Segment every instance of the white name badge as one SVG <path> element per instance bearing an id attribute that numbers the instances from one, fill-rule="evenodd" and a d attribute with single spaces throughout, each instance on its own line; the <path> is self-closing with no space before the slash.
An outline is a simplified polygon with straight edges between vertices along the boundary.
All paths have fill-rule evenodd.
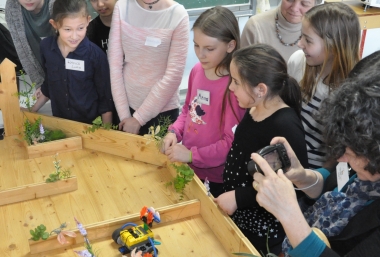
<path id="1" fill-rule="evenodd" d="M 67 58 L 65 58 L 65 68 L 69 70 L 84 71 L 84 62 L 83 60 L 79 60 Z"/>
<path id="2" fill-rule="evenodd" d="M 236 125 L 232 127 L 232 131 L 234 135 L 237 127 L 237 126 L 238 125 Z"/>
<path id="3" fill-rule="evenodd" d="M 202 104 L 209 105 L 210 105 L 210 92 L 208 91 L 198 89 L 197 92 L 197 102 Z"/>
<path id="4" fill-rule="evenodd" d="M 151 37 L 147 37 L 146 40 L 145 45 L 148 46 L 156 47 L 160 45 L 161 43 L 161 39 L 159 38 Z"/>
<path id="5" fill-rule="evenodd" d="M 349 172 L 347 162 L 340 162 L 336 167 L 337 175 L 338 191 L 340 191 L 349 180 Z"/>

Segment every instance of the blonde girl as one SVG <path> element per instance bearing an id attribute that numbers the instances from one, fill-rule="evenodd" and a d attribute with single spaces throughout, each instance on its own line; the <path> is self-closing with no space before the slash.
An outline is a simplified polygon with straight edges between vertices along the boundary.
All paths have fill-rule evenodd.
<path id="1" fill-rule="evenodd" d="M 288 61 L 289 73 L 292 76 L 299 82 L 303 97 L 302 111 L 301 112 L 303 125 L 305 129 L 305 138 L 307 143 L 309 164 L 309 168 L 318 168 L 323 166 L 326 161 L 325 157 L 326 151 L 322 136 L 322 126 L 316 119 L 316 115 L 323 100 L 328 97 L 331 92 L 340 86 L 354 66 L 359 60 L 360 26 L 358 18 L 356 14 L 348 5 L 341 3 L 329 3 L 317 6 L 309 10 L 304 16 L 302 23 L 302 37 L 298 44 L 301 49 L 293 54 Z"/>

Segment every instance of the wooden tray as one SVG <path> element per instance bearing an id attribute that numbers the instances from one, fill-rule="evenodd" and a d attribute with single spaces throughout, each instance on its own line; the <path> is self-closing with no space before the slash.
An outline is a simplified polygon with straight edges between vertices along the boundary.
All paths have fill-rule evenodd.
<path id="1" fill-rule="evenodd" d="M 29 245 L 30 231 L 43 223 L 50 232 L 65 222 L 69 222 L 67 230 L 76 230 L 74 216 L 85 225 L 94 248 L 98 250 L 98 257 L 121 256 L 117 251 L 118 247 L 111 238 L 112 231 L 126 221 L 136 220 L 136 215 L 143 206 L 152 206 L 161 211 L 163 216 L 163 223 L 154 226 L 155 239 L 163 243 L 159 248 L 160 256 L 232 256 L 232 252 L 258 253 L 229 217 L 220 211 L 211 198 L 207 196 L 204 186 L 197 177 L 186 187 L 184 199 L 180 203 L 178 194 L 172 188 L 168 188 L 164 185 L 175 176 L 176 172 L 167 158 L 159 152 L 154 143 L 143 137 L 117 131 L 98 130 L 93 133 L 82 134 L 89 125 L 72 121 L 27 112 L 21 113 L 17 102 L 11 94 L 17 91 L 15 81 L 14 68 L 7 59 L 0 66 L 1 81 L 0 86 L 0 108 L 3 112 L 6 137 L 0 141 L 0 191 L 44 181 L 54 168 L 51 156 L 45 156 L 29 159 L 25 147 L 17 140 L 18 132 L 13 128 L 21 125 L 23 115 L 32 120 L 41 116 L 45 126 L 51 129 L 61 129 L 69 137 L 78 136 L 82 138 L 83 150 L 60 153 L 61 166 L 69 168 L 77 176 L 78 190 L 72 192 L 0 206 L 0 251 L 2 256 L 13 257 L 41 256 L 75 257 L 73 250 L 84 249 L 79 236 L 63 248 L 57 246 L 53 238 L 48 241 L 49 249 L 44 242 Z"/>

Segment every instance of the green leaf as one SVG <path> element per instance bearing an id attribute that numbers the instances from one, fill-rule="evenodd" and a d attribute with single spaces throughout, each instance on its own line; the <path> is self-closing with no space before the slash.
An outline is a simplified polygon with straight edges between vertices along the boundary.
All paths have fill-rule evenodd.
<path id="1" fill-rule="evenodd" d="M 96 117 L 98 118 L 94 118 L 96 119 L 91 122 L 96 125 L 101 125 L 102 123 L 102 121 L 101 116 Z"/>
<path id="2" fill-rule="evenodd" d="M 48 232 L 44 232 L 41 237 L 43 240 L 47 240 L 49 236 L 49 233 Z"/>
<path id="3" fill-rule="evenodd" d="M 46 226 L 42 224 L 39 226 L 40 231 L 41 230 L 42 231 L 46 231 Z"/>

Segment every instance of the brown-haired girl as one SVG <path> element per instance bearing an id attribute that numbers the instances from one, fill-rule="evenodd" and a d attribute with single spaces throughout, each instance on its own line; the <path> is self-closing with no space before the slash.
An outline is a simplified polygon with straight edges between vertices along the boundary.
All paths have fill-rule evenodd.
<path id="1" fill-rule="evenodd" d="M 180 116 L 169 128 L 172 132 L 165 137 L 163 151 L 171 161 L 178 161 L 188 163 L 200 179 L 209 181 L 210 191 L 215 198 L 223 192 L 222 176 L 227 154 L 231 146 L 234 135 L 233 127 L 237 125 L 245 111 L 240 108 L 233 94 L 224 96 L 229 84 L 229 65 L 234 51 L 239 48 L 239 30 L 238 23 L 233 13 L 226 8 L 217 6 L 202 13 L 193 25 L 194 37 L 194 46 L 195 52 L 200 62 L 194 66 L 190 74 L 188 90 L 185 103 Z M 176 144 L 181 140 L 183 144 Z"/>
<path id="2" fill-rule="evenodd" d="M 229 88 L 236 96 L 240 107 L 249 109 L 236 129 L 234 141 L 228 154 L 223 175 L 225 193 L 221 194 L 215 201 L 221 209 L 229 215 L 244 234 L 252 243 L 258 251 L 267 252 L 267 240 L 270 251 L 277 254 L 281 251 L 281 244 L 285 235 L 284 230 L 274 216 L 258 205 L 256 201 L 256 192 L 252 187 L 253 177 L 248 173 L 247 165 L 250 160 L 251 154 L 270 144 L 272 138 L 280 135 L 288 140 L 302 164 L 307 166 L 307 158 L 303 127 L 300 119 L 301 95 L 298 83 L 293 78 L 288 76 L 286 62 L 282 57 L 273 47 L 263 44 L 256 44 L 236 51 L 233 55 L 230 67 L 231 81 Z"/>
<path id="3" fill-rule="evenodd" d="M 103 123 L 111 123 L 112 119 L 112 108 L 113 104 L 110 86 L 110 81 L 109 68 L 106 55 L 100 48 L 88 40 L 86 36 L 86 31 L 90 18 L 85 0 L 56 0 L 53 6 L 53 10 L 52 19 L 49 21 L 56 31 L 58 35 L 45 38 L 41 43 L 41 52 L 43 67 L 45 74 L 45 79 L 41 87 L 42 94 L 32 108 L 32 111 L 38 111 L 50 98 L 53 116 L 64 118 L 91 124 L 94 119 L 101 115 Z"/>

